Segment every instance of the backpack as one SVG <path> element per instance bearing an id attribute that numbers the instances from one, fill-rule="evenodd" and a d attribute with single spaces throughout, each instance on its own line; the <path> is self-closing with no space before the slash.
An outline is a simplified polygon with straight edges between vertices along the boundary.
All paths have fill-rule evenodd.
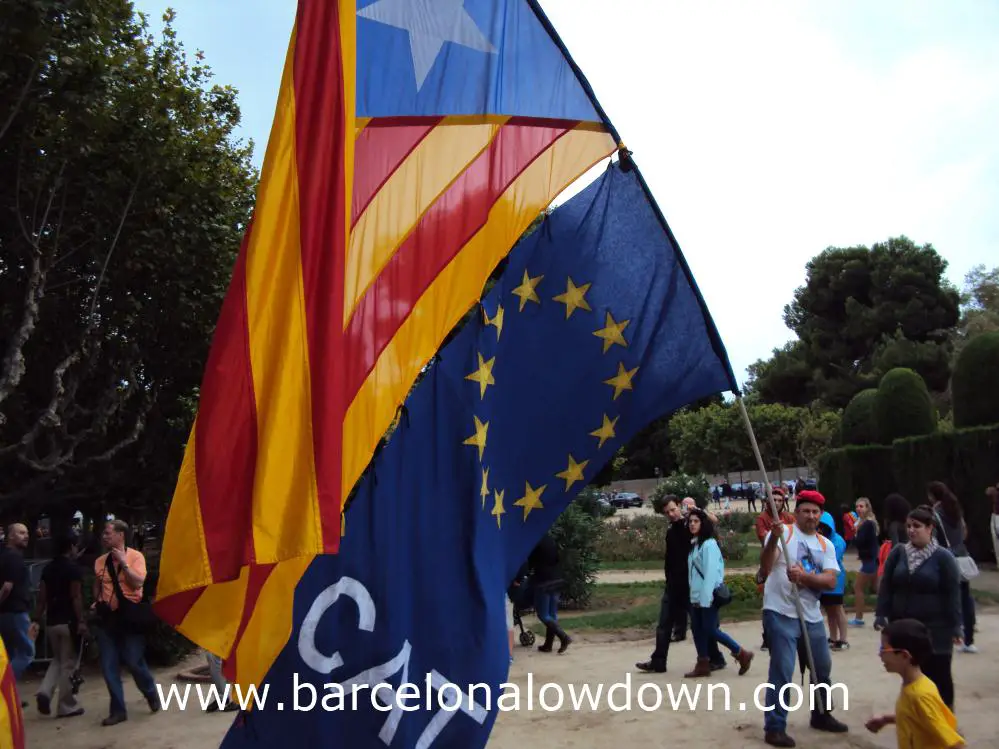
<path id="1" fill-rule="evenodd" d="M 818 539 L 823 553 L 825 553 L 826 549 L 826 540 L 824 536 L 819 533 L 815 533 Z M 786 542 L 789 543 L 794 534 L 795 524 L 784 524 L 784 527 L 789 530 L 789 534 Z"/>

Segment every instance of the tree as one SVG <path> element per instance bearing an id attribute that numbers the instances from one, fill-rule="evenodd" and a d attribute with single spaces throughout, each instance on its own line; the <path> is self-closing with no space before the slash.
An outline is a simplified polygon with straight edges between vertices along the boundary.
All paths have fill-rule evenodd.
<path id="1" fill-rule="evenodd" d="M 818 472 L 819 459 L 821 455 L 836 445 L 840 434 L 843 417 L 842 412 L 817 409 L 810 409 L 807 414 L 798 433 L 797 442 L 799 461 L 813 472 Z"/>
<path id="2" fill-rule="evenodd" d="M 874 398 L 874 412 L 880 444 L 889 445 L 896 439 L 912 436 L 919 436 L 934 433 L 937 423 L 937 415 L 925 383 L 913 370 L 900 368 L 890 371 L 882 378 Z"/>
<path id="3" fill-rule="evenodd" d="M 970 340 L 981 334 L 999 331 L 999 266 L 987 271 L 983 264 L 974 267 L 966 274 L 961 297 L 961 319 L 955 338 L 956 354 Z"/>
<path id="4" fill-rule="evenodd" d="M 0 495 L 8 505 L 29 498 L 72 498 L 76 505 L 108 497 L 150 506 L 167 504 L 190 426 L 211 335 L 252 206 L 256 176 L 250 162 L 253 147 L 233 137 L 241 115 L 233 88 L 214 85 L 200 53 L 191 62 L 174 35 L 171 12 L 164 16 L 162 38 L 155 38 L 127 0 L 85 0 L 58 4 L 47 0 L 14 0 L 4 4 L 0 33 L 0 197 Z"/>
<path id="5" fill-rule="evenodd" d="M 917 246 L 904 236 L 868 247 L 828 248 L 806 265 L 806 283 L 795 291 L 792 302 L 784 308 L 784 321 L 798 338 L 776 352 L 771 360 L 758 362 L 752 366 L 752 390 L 762 402 L 781 402 L 792 405 L 805 405 L 816 399 L 832 409 L 843 408 L 858 391 L 875 386 L 880 376 L 879 368 L 901 364 L 925 373 L 937 387 L 944 387 L 950 372 L 942 364 L 949 360 L 949 338 L 958 321 L 959 293 L 943 278 L 947 263 L 931 245 Z"/>
<path id="6" fill-rule="evenodd" d="M 870 388 L 859 392 L 853 397 L 844 410 L 841 425 L 841 440 L 843 445 L 869 445 L 878 443 L 878 430 L 875 412 L 875 403 L 877 395 L 877 388 Z"/>

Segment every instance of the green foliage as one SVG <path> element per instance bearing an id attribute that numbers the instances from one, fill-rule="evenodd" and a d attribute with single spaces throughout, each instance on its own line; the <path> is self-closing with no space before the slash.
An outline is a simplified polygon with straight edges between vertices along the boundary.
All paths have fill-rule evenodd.
<path id="1" fill-rule="evenodd" d="M 126 0 L 81 0 L 71 3 L 18 0 L 5 4 L 0 33 L 0 263 L 0 495 L 11 505 L 42 498 L 58 507 L 61 496 L 73 496 L 73 508 L 98 515 L 102 498 L 113 496 L 117 515 L 139 507 L 153 515 L 166 509 L 191 423 L 190 401 L 200 383 L 212 333 L 253 204 L 256 175 L 251 163 L 252 148 L 235 135 L 241 116 L 233 88 L 215 84 L 200 54 L 189 57 L 175 36 L 172 11 L 165 14 L 161 34 L 153 34 Z"/>
<path id="2" fill-rule="evenodd" d="M 958 428 L 995 424 L 999 423 L 999 331 L 982 334 L 971 340 L 963 349 L 955 365 L 952 387 L 954 425 Z"/>
<path id="3" fill-rule="evenodd" d="M 877 389 L 872 388 L 863 390 L 853 397 L 843 412 L 841 445 L 869 445 L 878 443 L 878 432 L 875 411 L 875 403 L 877 395 Z"/>
<path id="4" fill-rule="evenodd" d="M 723 558 L 726 562 L 733 563 L 741 562 L 746 558 L 748 550 L 748 544 L 744 535 L 739 534 L 734 531 L 728 531 L 717 535 L 716 539 L 722 554 Z"/>
<path id="5" fill-rule="evenodd" d="M 574 500 L 573 504 L 588 515 L 595 518 L 600 519 L 612 516 L 616 513 L 616 508 L 611 505 L 604 506 L 599 503 L 599 493 L 594 487 L 588 487 L 579 492 Z"/>
<path id="6" fill-rule="evenodd" d="M 984 560 L 993 556 L 989 524 L 991 508 L 984 495 L 985 488 L 995 483 L 999 467 L 999 426 L 992 425 L 897 439 L 891 446 L 848 447 L 829 451 L 820 460 L 820 488 L 830 507 L 837 510 L 840 504 L 852 505 L 858 496 L 869 496 L 877 514 L 881 516 L 884 497 L 893 492 L 901 493 L 914 506 L 926 501 L 927 486 L 930 481 L 943 481 L 955 494 L 961 503 L 969 530 L 968 551 L 977 559 Z"/>
<path id="7" fill-rule="evenodd" d="M 602 522 L 586 512 L 575 503 L 571 503 L 560 515 L 550 531 L 559 549 L 561 573 L 565 583 L 560 596 L 568 605 L 582 607 L 587 604 L 591 597 L 600 559 L 597 554 L 597 545 L 602 532 Z"/>
<path id="8" fill-rule="evenodd" d="M 717 527 L 720 532 L 734 532 L 738 534 L 744 534 L 754 530 L 755 528 L 756 517 L 751 513 L 744 511 L 733 511 L 720 515 Z"/>
<path id="9" fill-rule="evenodd" d="M 800 426 L 797 438 L 797 446 L 800 463 L 806 466 L 813 472 L 817 471 L 819 458 L 826 450 L 839 445 L 843 414 L 839 411 L 826 410 L 820 407 L 812 407 L 807 412 Z"/>
<path id="10" fill-rule="evenodd" d="M 892 469 L 892 448 L 888 446 L 873 445 L 869 446 L 849 446 L 832 450 L 821 456 L 819 467 L 819 491 L 825 496 L 827 509 L 837 518 L 840 505 L 852 507 L 858 497 L 865 496 L 871 500 L 875 513 L 880 517 L 884 497 L 895 490 L 896 485 Z"/>
<path id="11" fill-rule="evenodd" d="M 698 507 L 705 508 L 711 499 L 710 492 L 710 485 L 706 477 L 702 474 L 673 473 L 658 483 L 653 493 L 653 499 L 671 494 L 676 496 L 681 500 L 688 496 L 694 499 Z"/>
<path id="12" fill-rule="evenodd" d="M 858 391 L 874 386 L 886 367 L 908 366 L 926 374 L 937 387 L 945 388 L 950 335 L 959 320 L 959 293 L 945 280 L 946 262 L 931 245 L 918 246 L 903 236 L 867 247 L 829 248 L 806 264 L 806 283 L 796 290 L 792 302 L 784 309 L 784 321 L 798 338 L 775 352 L 771 359 L 752 364 L 749 390 L 761 401 L 803 406 L 817 400 L 834 409 L 843 408 Z"/>
<path id="13" fill-rule="evenodd" d="M 621 517 L 604 524 L 597 546 L 597 556 L 601 562 L 624 562 L 663 559 L 665 546 L 665 534 L 669 523 L 664 517 L 657 515 L 652 516 L 641 515 L 632 517 Z"/>
<path id="14" fill-rule="evenodd" d="M 961 296 L 961 321 L 955 336 L 955 348 L 959 352 L 967 342 L 982 334 L 999 331 L 999 266 L 987 271 L 985 265 L 978 265 L 970 270 L 965 277 L 964 286 Z"/>
<path id="15" fill-rule="evenodd" d="M 921 377 L 911 369 L 895 369 L 885 374 L 880 383 L 874 399 L 874 411 L 878 437 L 881 444 L 890 444 L 893 440 L 903 437 L 931 434 L 936 429 L 937 415 L 925 384 Z"/>

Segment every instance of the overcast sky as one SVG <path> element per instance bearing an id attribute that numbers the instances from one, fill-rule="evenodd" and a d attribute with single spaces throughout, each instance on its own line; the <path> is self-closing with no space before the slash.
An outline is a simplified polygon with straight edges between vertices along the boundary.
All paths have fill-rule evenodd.
<path id="1" fill-rule="evenodd" d="M 924 2 L 920 0 L 773 0 L 748 3 L 743 0 L 542 0 L 542 5 L 636 159 L 683 250 L 722 335 L 738 379 L 743 382 L 747 365 L 794 337 L 782 322 L 782 309 L 803 279 L 805 262 L 828 246 L 869 245 L 903 233 L 918 243 L 932 243 L 950 263 L 947 275 L 957 286 L 974 264 L 999 265 L 999 5 L 995 0 Z M 296 5 L 294 0 L 137 0 L 135 7 L 150 14 L 155 29 L 166 6 L 176 9 L 178 36 L 189 50 L 202 49 L 218 81 L 238 88 L 244 135 L 257 141 L 256 163 L 261 161 L 274 112 L 277 90 Z"/>

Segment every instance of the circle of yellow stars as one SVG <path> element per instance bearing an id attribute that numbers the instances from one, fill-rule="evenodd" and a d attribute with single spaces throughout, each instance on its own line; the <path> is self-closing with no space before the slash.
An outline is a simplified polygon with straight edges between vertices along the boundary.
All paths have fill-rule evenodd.
<path id="1" fill-rule="evenodd" d="M 578 310 L 593 311 L 585 297 L 592 283 L 577 284 L 568 276 L 564 292 L 554 296 L 551 300 L 565 305 L 565 319 L 569 320 Z M 604 326 L 592 333 L 602 341 L 602 353 L 607 354 L 615 345 L 625 348 L 629 346 L 624 334 L 630 320 L 617 321 L 609 311 L 605 313 Z M 487 504 L 491 502 L 490 514 L 496 518 L 497 528 L 501 528 L 502 516 L 508 512 L 504 505 L 506 491 L 489 488 L 489 468 L 483 466 L 480 493 L 482 509 L 487 510 Z M 541 304 L 538 288 L 544 278 L 544 274 L 533 277 L 525 270 L 520 284 L 511 292 L 518 300 L 518 311 L 523 312 L 528 304 Z M 476 369 L 464 378 L 479 385 L 480 401 L 484 400 L 488 387 L 497 384 L 493 373 L 496 357 L 487 360 L 478 352 Z M 523 495 L 513 502 L 513 506 L 522 508 L 525 522 L 533 510 L 543 509 L 542 494 L 548 488 L 547 484 L 535 487 L 526 481 Z M 613 402 L 625 392 L 633 389 L 632 381 L 640 368 L 628 369 L 619 361 L 617 374 L 603 382 L 613 389 Z M 590 461 L 577 462 L 573 455 L 569 453 L 567 468 L 554 476 L 564 482 L 567 493 L 575 483 L 583 480 L 585 470 Z M 477 448 L 480 464 L 483 458 L 487 442 L 489 424 L 474 416 L 474 433 L 462 443 Z M 601 425 L 588 434 L 598 440 L 598 449 L 602 449 L 606 442 L 615 438 L 619 415 L 612 419 L 604 412 Z M 497 342 L 503 332 L 504 308 L 500 303 L 492 317 L 484 311 L 484 325 L 496 328 Z"/>

